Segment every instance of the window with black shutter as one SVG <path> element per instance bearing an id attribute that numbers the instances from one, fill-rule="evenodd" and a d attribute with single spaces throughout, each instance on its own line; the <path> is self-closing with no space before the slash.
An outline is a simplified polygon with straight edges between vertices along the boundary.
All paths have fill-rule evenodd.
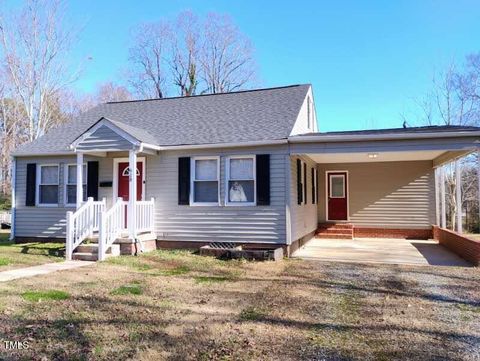
<path id="1" fill-rule="evenodd" d="M 190 157 L 180 157 L 178 163 L 178 205 L 189 205 L 190 201 Z"/>
<path id="2" fill-rule="evenodd" d="M 262 154 L 256 156 L 256 181 L 257 201 L 257 205 L 270 205 L 270 154 Z"/>
<path id="3" fill-rule="evenodd" d="M 29 163 L 28 165 L 27 163 L 26 185 L 26 196 L 25 205 L 28 206 L 35 206 L 36 202 L 36 174 L 37 172 L 36 167 L 37 167 L 36 163 Z"/>

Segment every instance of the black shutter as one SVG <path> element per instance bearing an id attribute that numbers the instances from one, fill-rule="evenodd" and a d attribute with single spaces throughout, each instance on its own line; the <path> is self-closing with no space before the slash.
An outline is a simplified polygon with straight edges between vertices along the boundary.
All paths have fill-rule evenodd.
<path id="1" fill-rule="evenodd" d="M 316 191 L 315 180 L 315 170 L 313 167 L 311 170 L 311 181 L 312 189 L 311 187 L 312 193 L 312 204 L 316 204 L 316 194 L 315 189 Z"/>
<path id="2" fill-rule="evenodd" d="M 256 183 L 257 201 L 257 205 L 270 205 L 270 154 L 262 154 L 256 156 Z"/>
<path id="3" fill-rule="evenodd" d="M 301 170 L 301 160 L 299 159 L 298 158 L 296 162 L 297 166 L 297 201 L 298 205 L 301 205 L 303 201 L 303 196 L 301 178 L 302 177 Z"/>
<path id="4" fill-rule="evenodd" d="M 98 196 L 99 174 L 99 162 L 97 161 L 89 161 L 87 164 L 87 197 L 93 197 L 95 201 L 98 201 Z"/>
<path id="5" fill-rule="evenodd" d="M 304 168 L 303 175 L 303 179 L 304 185 L 303 183 L 304 188 L 305 202 L 306 205 L 307 203 L 308 198 L 307 189 L 307 170 L 306 163 Z"/>
<path id="6" fill-rule="evenodd" d="M 189 205 L 190 199 L 190 157 L 180 157 L 178 164 L 179 165 L 178 170 L 179 174 L 178 175 L 178 205 Z"/>
<path id="7" fill-rule="evenodd" d="M 28 206 L 35 206 L 36 200 L 36 163 L 29 163 L 28 165 L 27 163 L 26 185 L 26 198 L 25 205 Z"/>

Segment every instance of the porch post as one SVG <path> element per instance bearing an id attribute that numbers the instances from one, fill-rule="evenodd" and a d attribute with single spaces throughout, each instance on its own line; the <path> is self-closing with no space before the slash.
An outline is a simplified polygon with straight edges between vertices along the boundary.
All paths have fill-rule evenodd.
<path id="1" fill-rule="evenodd" d="M 440 227 L 440 201 L 439 182 L 439 173 L 440 169 L 438 168 L 434 168 L 434 172 L 435 192 L 435 200 L 436 220 L 436 225 Z"/>
<path id="2" fill-rule="evenodd" d="M 441 196 L 440 194 L 441 204 L 441 228 L 446 228 L 446 209 L 445 200 L 446 202 L 445 195 L 445 170 L 443 166 L 440 169 L 440 190 Z"/>
<path id="3" fill-rule="evenodd" d="M 77 155 L 76 177 L 76 205 L 77 209 L 80 208 L 81 204 L 83 200 L 83 153 L 78 152 Z"/>
<path id="4" fill-rule="evenodd" d="M 136 178 L 137 160 L 137 155 L 135 150 L 129 150 L 129 192 L 128 215 L 128 220 L 129 236 L 133 241 L 136 237 L 136 206 L 137 184 Z"/>
<path id="5" fill-rule="evenodd" d="M 461 172 L 460 161 L 456 158 L 455 163 L 456 191 L 456 216 L 457 230 L 458 234 L 463 232 L 462 216 L 462 205 L 461 178 Z"/>

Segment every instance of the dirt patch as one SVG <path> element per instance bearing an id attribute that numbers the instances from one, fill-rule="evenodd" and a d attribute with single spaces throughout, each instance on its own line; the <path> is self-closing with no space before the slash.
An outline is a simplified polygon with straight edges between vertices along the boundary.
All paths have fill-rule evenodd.
<path id="1" fill-rule="evenodd" d="M 183 251 L 159 251 L 137 257 L 123 257 L 83 268 L 0 285 L 0 339 L 24 341 L 29 339 L 30 349 L 13 352 L 1 350 L 0 359 L 68 359 L 203 360 L 277 360 L 450 359 L 475 360 L 480 357 L 480 329 L 479 270 L 474 268 L 408 267 L 381 265 L 342 264 L 293 260 L 261 263 L 238 261 L 224 261 L 202 257 Z M 26 292 L 45 292 L 49 290 L 69 293 L 69 298 L 37 302 L 26 301 L 22 296 Z"/>

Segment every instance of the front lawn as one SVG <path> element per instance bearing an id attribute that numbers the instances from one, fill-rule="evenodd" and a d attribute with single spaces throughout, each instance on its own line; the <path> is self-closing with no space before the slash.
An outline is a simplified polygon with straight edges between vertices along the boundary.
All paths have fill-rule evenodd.
<path id="1" fill-rule="evenodd" d="M 292 260 L 258 263 L 239 261 L 224 261 L 198 256 L 185 251 L 157 251 L 137 257 L 118 257 L 83 268 L 0 284 L 0 339 L 7 340 L 29 341 L 29 349 L 16 351 L 1 350 L 0 359 L 35 359 L 103 360 L 120 359 L 150 360 L 381 360 L 402 359 L 425 360 L 440 359 L 479 360 L 480 353 L 480 273 L 478 268 L 465 268 L 426 266 L 369 265 Z"/>
<path id="2" fill-rule="evenodd" d="M 20 244 L 16 244 L 8 240 L 9 236 L 9 233 L 2 232 L 0 235 L 0 272 L 2 271 L 19 268 L 60 261 L 64 260 L 64 249 L 65 247 L 63 243 L 43 243 L 39 242 Z"/>

